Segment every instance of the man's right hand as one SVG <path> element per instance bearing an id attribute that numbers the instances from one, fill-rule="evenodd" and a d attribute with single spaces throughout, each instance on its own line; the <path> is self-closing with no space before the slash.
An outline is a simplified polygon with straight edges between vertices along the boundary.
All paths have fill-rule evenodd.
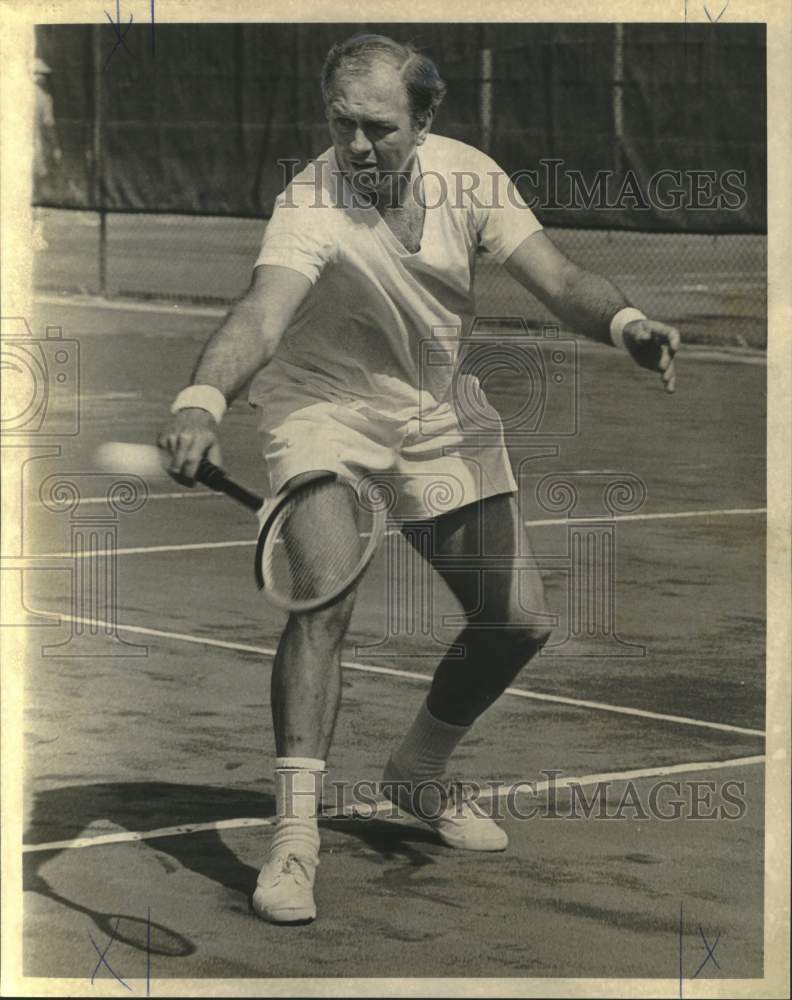
<path id="1" fill-rule="evenodd" d="M 157 439 L 158 446 L 171 456 L 171 461 L 167 471 L 179 483 L 190 487 L 194 485 L 196 471 L 201 460 L 204 456 L 217 465 L 222 463 L 217 436 L 217 425 L 213 417 L 208 411 L 198 408 L 186 408 L 179 411 L 171 417 L 161 430 Z"/>

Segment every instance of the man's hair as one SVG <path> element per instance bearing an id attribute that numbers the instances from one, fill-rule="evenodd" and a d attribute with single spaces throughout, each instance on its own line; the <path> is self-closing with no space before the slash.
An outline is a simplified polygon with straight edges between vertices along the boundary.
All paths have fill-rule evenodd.
<path id="1" fill-rule="evenodd" d="M 335 44 L 327 54 L 322 73 L 322 94 L 327 105 L 332 98 L 332 90 L 339 71 L 354 74 L 366 73 L 379 60 L 386 59 L 399 71 L 407 93 L 413 125 L 419 128 L 425 124 L 429 116 L 434 114 L 445 96 L 446 87 L 432 59 L 418 52 L 411 43 L 402 44 L 386 36 L 371 34 L 360 34 Z"/>

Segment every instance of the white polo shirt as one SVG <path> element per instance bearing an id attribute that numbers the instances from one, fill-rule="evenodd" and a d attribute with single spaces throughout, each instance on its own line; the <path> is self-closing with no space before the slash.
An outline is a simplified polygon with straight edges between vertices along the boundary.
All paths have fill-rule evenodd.
<path id="1" fill-rule="evenodd" d="M 465 143 L 430 134 L 417 151 L 425 211 L 420 250 L 411 254 L 401 244 L 376 210 L 357 201 L 338 167 L 332 147 L 302 171 L 276 201 L 256 265 L 270 264 L 291 268 L 306 276 L 313 286 L 294 317 L 270 363 L 256 375 L 250 387 L 250 402 L 266 407 L 268 396 L 289 387 L 292 398 L 304 395 L 307 401 L 362 401 L 383 414 L 408 417 L 420 406 L 426 411 L 449 400 L 456 350 L 448 344 L 461 337 L 475 315 L 473 284 L 476 253 L 482 251 L 503 263 L 526 238 L 543 228 L 493 159 Z M 436 336 L 448 363 L 434 351 L 432 365 L 421 363 Z"/>

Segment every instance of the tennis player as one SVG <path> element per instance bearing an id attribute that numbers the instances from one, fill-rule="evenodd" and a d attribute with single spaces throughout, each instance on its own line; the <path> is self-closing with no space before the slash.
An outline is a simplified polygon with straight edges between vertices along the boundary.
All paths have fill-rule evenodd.
<path id="1" fill-rule="evenodd" d="M 273 493 L 315 471 L 329 470 L 354 481 L 371 474 L 387 478 L 397 493 L 396 515 L 434 524 L 434 557 L 489 555 L 503 567 L 485 571 L 443 573 L 469 621 L 457 640 L 465 657 L 446 656 L 437 667 L 427 699 L 385 766 L 383 791 L 428 824 L 447 845 L 475 851 L 502 851 L 507 845 L 507 834 L 471 800 L 424 804 L 413 790 L 443 782 L 451 755 L 473 724 L 549 639 L 550 623 L 539 573 L 513 570 L 511 558 L 530 551 L 517 510 L 515 481 L 503 441 L 484 448 L 459 416 L 448 337 L 462 337 L 475 311 L 472 289 L 476 253 L 488 253 L 574 331 L 627 350 L 639 365 L 660 374 L 667 391 L 673 392 L 679 332 L 640 313 L 610 282 L 575 265 L 555 247 L 500 167 L 481 151 L 429 131 L 446 89 L 431 59 L 385 36 L 358 35 L 332 47 L 323 69 L 322 86 L 332 146 L 298 175 L 278 198 L 248 290 L 207 343 L 188 387 L 178 394 L 158 443 L 170 452 L 172 474 L 191 482 L 201 457 L 219 460 L 217 428 L 230 402 L 252 378 L 248 399 L 259 410 L 264 457 Z M 290 615 L 280 642 L 272 673 L 272 707 L 276 749 L 276 826 L 253 899 L 255 912 L 273 922 L 303 922 L 315 918 L 314 881 L 319 858 L 318 798 L 340 700 L 340 651 L 356 598 L 353 593 L 329 609 Z M 311 520 L 314 532 L 343 531 L 337 518 L 355 515 L 316 509 Z M 421 344 L 439 336 L 438 349 L 449 352 L 448 364 L 421 365 Z M 431 506 L 440 483 L 450 510 Z M 472 375 L 466 390 L 489 407 Z"/>

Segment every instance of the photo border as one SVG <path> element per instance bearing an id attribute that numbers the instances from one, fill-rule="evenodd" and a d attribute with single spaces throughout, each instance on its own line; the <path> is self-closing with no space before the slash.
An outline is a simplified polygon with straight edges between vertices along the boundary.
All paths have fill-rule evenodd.
<path id="1" fill-rule="evenodd" d="M 790 498 L 792 494 L 790 471 L 790 395 L 792 298 L 788 279 L 792 269 L 790 94 L 792 85 L 789 38 L 792 32 L 792 7 L 781 0 L 731 0 L 721 13 L 724 21 L 767 22 L 768 96 L 768 277 L 767 590 L 768 598 L 765 883 L 765 977 L 761 980 L 685 981 L 686 997 L 779 997 L 789 995 L 790 775 Z M 30 170 L 18 166 L 29 163 L 32 149 L 33 89 L 30 77 L 34 23 L 99 23 L 106 3 L 7 1 L 0 6 L 2 97 L 2 316 L 30 316 L 32 302 L 31 193 Z M 151 995 L 248 996 L 606 996 L 678 996 L 679 983 L 674 979 L 444 979 L 372 979 L 154 980 Z M 89 980 L 24 978 L 21 963 L 22 919 L 22 735 L 24 655 L 22 643 L 4 633 L 2 683 L 2 994 L 91 996 L 97 992 Z M 640 5 L 579 0 L 559 6 L 556 0 L 533 0 L 531 5 L 497 2 L 488 6 L 489 21 L 669 23 L 707 23 L 723 5 L 717 0 L 705 16 L 702 3 L 645 1 Z M 360 21 L 360 7 L 324 0 L 297 0 L 289 7 L 266 0 L 234 0 L 234 4 L 157 0 L 157 19 L 162 22 Z M 410 0 L 369 2 L 365 4 L 366 20 L 380 22 L 436 21 L 480 22 L 482 5 L 465 0 L 422 5 Z M 3 537 L 6 542 L 18 527 L 3 518 Z M 144 982 L 129 980 L 138 992 Z M 129 8 L 149 6 L 130 0 Z"/>

